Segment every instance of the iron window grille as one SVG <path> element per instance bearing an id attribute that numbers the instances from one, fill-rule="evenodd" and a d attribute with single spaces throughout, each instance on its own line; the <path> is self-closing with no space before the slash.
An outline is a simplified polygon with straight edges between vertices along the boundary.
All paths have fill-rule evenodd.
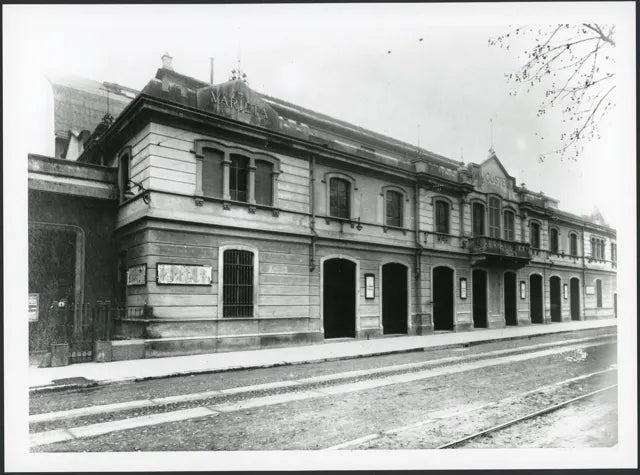
<path id="1" fill-rule="evenodd" d="M 253 317 L 254 296 L 254 255 L 252 252 L 243 250 L 225 250 L 223 258 L 223 317 L 236 318 L 249 317 Z"/>

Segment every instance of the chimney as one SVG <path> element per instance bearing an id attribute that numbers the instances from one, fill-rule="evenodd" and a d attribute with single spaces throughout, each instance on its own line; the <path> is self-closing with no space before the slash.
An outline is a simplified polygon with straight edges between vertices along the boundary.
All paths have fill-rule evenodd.
<path id="1" fill-rule="evenodd" d="M 173 58 L 168 54 L 170 53 L 165 53 L 162 57 L 162 67 L 163 69 L 167 69 L 173 71 L 172 60 Z"/>

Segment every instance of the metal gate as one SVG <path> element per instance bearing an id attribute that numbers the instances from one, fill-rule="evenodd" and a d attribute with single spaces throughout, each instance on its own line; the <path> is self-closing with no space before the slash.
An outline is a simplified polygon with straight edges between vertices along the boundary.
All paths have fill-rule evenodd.
<path id="1" fill-rule="evenodd" d="M 94 304 L 71 304 L 65 307 L 67 312 L 66 319 L 67 341 L 69 345 L 69 364 L 81 362 L 93 361 L 94 342 L 99 340 L 104 341 L 110 340 L 113 334 L 114 320 L 118 317 L 124 315 L 124 308 L 115 307 L 108 301 L 98 301 Z"/>

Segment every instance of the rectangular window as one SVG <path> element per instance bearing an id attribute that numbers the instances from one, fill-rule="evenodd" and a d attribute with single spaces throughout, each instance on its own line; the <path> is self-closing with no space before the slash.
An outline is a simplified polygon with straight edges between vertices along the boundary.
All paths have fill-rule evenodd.
<path id="1" fill-rule="evenodd" d="M 473 236 L 484 236 L 484 206 L 479 203 L 474 203 L 472 208 L 473 220 Z"/>
<path id="2" fill-rule="evenodd" d="M 596 243 L 595 238 L 591 238 L 590 240 L 591 246 L 591 257 L 592 259 L 596 259 L 597 258 L 596 249 Z"/>
<path id="3" fill-rule="evenodd" d="M 500 239 L 500 200 L 495 197 L 489 197 L 488 203 L 489 219 L 489 233 L 490 237 Z"/>
<path id="4" fill-rule="evenodd" d="M 530 225 L 530 243 L 532 248 L 540 249 L 540 227 L 538 223 L 532 222 Z"/>
<path id="5" fill-rule="evenodd" d="M 252 252 L 241 250 L 225 250 L 223 258 L 223 317 L 253 317 L 253 290 L 254 256 Z"/>
<path id="6" fill-rule="evenodd" d="M 570 237 L 570 252 L 572 256 L 577 256 L 578 254 L 577 249 L 577 235 L 575 234 L 571 234 Z"/>
<path id="7" fill-rule="evenodd" d="M 515 217 L 514 213 L 510 211 L 506 211 L 504 214 L 504 239 L 508 241 L 514 241 L 515 239 L 514 228 L 515 230 Z"/>
<path id="8" fill-rule="evenodd" d="M 330 183 L 330 215 L 334 217 L 349 219 L 350 217 L 350 183 L 345 180 L 337 178 L 331 178 Z"/>
<path id="9" fill-rule="evenodd" d="M 398 192 L 394 191 L 387 191 L 386 196 L 386 224 L 390 226 L 402 227 L 403 223 L 402 222 L 402 194 Z"/>
<path id="10" fill-rule="evenodd" d="M 612 263 L 616 263 L 617 261 L 617 246 L 615 243 L 611 243 L 611 259 Z"/>
<path id="11" fill-rule="evenodd" d="M 558 252 L 558 232 L 555 228 L 551 228 L 550 231 L 550 251 L 556 253 Z"/>
<path id="12" fill-rule="evenodd" d="M 255 197 L 256 203 L 271 206 L 273 205 L 273 166 L 271 163 L 261 160 L 256 160 L 255 181 Z"/>
<path id="13" fill-rule="evenodd" d="M 222 189 L 223 169 L 222 165 L 224 154 L 220 151 L 209 149 L 205 149 L 202 167 L 202 191 L 205 196 L 208 196 L 222 198 Z"/>
<path id="14" fill-rule="evenodd" d="M 443 201 L 436 201 L 436 232 L 440 233 L 449 234 L 449 204 Z"/>
<path id="15" fill-rule="evenodd" d="M 247 202 L 248 196 L 247 190 L 248 188 L 248 159 L 245 157 L 232 155 L 230 169 L 230 178 L 229 182 L 230 194 L 230 199 L 237 201 Z"/>

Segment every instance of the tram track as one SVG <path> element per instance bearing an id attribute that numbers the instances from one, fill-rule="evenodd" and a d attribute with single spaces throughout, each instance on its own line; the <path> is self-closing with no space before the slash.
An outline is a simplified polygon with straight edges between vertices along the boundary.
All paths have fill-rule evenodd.
<path id="1" fill-rule="evenodd" d="M 531 419 L 556 411 L 569 405 L 579 402 L 617 387 L 617 383 L 577 397 L 572 398 L 556 404 L 513 419 L 489 428 L 479 431 L 475 433 L 451 442 L 435 447 L 438 449 L 449 449 L 461 446 L 473 440 L 499 431 Z"/>

